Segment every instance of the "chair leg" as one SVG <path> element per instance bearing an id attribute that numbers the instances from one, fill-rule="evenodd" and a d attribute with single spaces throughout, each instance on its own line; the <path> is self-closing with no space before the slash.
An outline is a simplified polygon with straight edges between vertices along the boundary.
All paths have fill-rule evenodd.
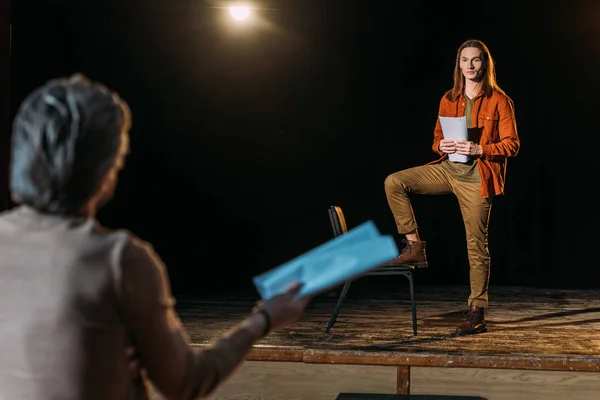
<path id="1" fill-rule="evenodd" d="M 405 274 L 409 282 L 409 286 L 411 302 L 411 310 L 412 318 L 413 332 L 414 336 L 417 336 L 417 324 L 416 307 L 415 303 L 414 290 L 412 273 L 410 271 Z"/>
<path id="2" fill-rule="evenodd" d="M 326 328 L 326 333 L 328 333 L 335 323 L 340 309 L 349 289 L 351 282 L 352 281 L 346 281 L 341 292 L 333 312 L 330 318 L 327 329 Z"/>

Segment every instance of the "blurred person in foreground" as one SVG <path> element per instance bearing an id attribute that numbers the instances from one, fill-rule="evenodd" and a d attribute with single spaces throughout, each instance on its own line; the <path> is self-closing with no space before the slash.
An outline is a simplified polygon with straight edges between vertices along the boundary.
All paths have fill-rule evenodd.
<path id="1" fill-rule="evenodd" d="M 166 399 L 192 399 L 207 396 L 239 366 L 254 343 L 270 331 L 285 328 L 300 318 L 309 302 L 309 298 L 297 298 L 300 284 L 266 302 L 260 302 L 246 318 L 207 348 L 192 348 L 176 314 L 166 268 L 150 244 L 125 230 L 110 230 L 100 225 L 95 218 L 97 210 L 111 199 L 129 147 L 130 111 L 126 102 L 103 85 L 78 74 L 50 81 L 30 94 L 21 105 L 13 123 L 11 171 L 11 195 L 17 206 L 0 214 L 0 358 L 0 399 L 87 399 L 148 399 L 148 380 Z M 136 357 L 128 357 L 134 348 Z"/>

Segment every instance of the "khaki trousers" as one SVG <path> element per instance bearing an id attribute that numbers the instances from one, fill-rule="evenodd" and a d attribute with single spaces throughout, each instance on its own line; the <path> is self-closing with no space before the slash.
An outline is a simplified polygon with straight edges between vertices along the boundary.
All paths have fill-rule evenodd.
<path id="1" fill-rule="evenodd" d="M 394 173 L 388 176 L 385 181 L 385 189 L 388 202 L 400 234 L 404 234 L 417 230 L 417 225 L 409 197 L 409 193 L 438 195 L 452 193 L 457 197 L 465 227 L 468 256 L 470 267 L 470 288 L 471 292 L 468 302 L 468 306 L 488 307 L 488 291 L 490 271 L 490 256 L 488 246 L 488 227 L 492 202 L 492 198 L 480 198 L 480 184 L 476 182 L 467 182 L 459 180 L 452 176 L 442 164 L 432 164 L 419 166 Z"/>

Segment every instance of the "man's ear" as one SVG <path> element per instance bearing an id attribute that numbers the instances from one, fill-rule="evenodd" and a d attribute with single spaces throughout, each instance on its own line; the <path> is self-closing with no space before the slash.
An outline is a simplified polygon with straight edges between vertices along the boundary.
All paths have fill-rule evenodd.
<path id="1" fill-rule="evenodd" d="M 99 186 L 99 192 L 103 193 L 104 192 L 111 188 L 110 187 L 112 179 L 114 176 L 114 172 L 112 168 L 111 168 L 104 176 L 101 180 Z"/>
<path id="2" fill-rule="evenodd" d="M 90 201 L 95 203 L 101 199 L 105 193 L 111 189 L 111 180 L 114 176 L 114 172 L 112 167 L 102 178 L 98 184 L 97 189 L 93 196 L 91 197 Z"/>
<path id="3" fill-rule="evenodd" d="M 18 204 L 20 204 L 22 202 L 21 198 L 16 195 L 17 194 L 11 193 L 10 197 L 13 203 Z"/>

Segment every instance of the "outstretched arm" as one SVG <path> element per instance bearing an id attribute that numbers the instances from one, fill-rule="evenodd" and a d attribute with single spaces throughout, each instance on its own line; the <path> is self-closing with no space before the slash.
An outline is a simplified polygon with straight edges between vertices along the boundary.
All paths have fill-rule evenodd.
<path id="1" fill-rule="evenodd" d="M 168 399 L 190 399 L 206 396 L 222 383 L 240 364 L 255 342 L 264 335 L 267 325 L 267 319 L 263 313 L 253 313 L 205 349 L 192 348 L 189 344 L 188 339 L 174 310 L 174 303 L 165 266 L 149 245 L 138 240 L 124 246 L 121 257 L 121 301 L 125 323 L 131 331 L 140 359 L 141 365 L 156 388 Z M 294 293 L 290 292 L 268 302 L 263 306 L 271 318 L 272 329 L 277 329 L 289 325 L 301 316 L 308 299 L 293 299 Z"/>

